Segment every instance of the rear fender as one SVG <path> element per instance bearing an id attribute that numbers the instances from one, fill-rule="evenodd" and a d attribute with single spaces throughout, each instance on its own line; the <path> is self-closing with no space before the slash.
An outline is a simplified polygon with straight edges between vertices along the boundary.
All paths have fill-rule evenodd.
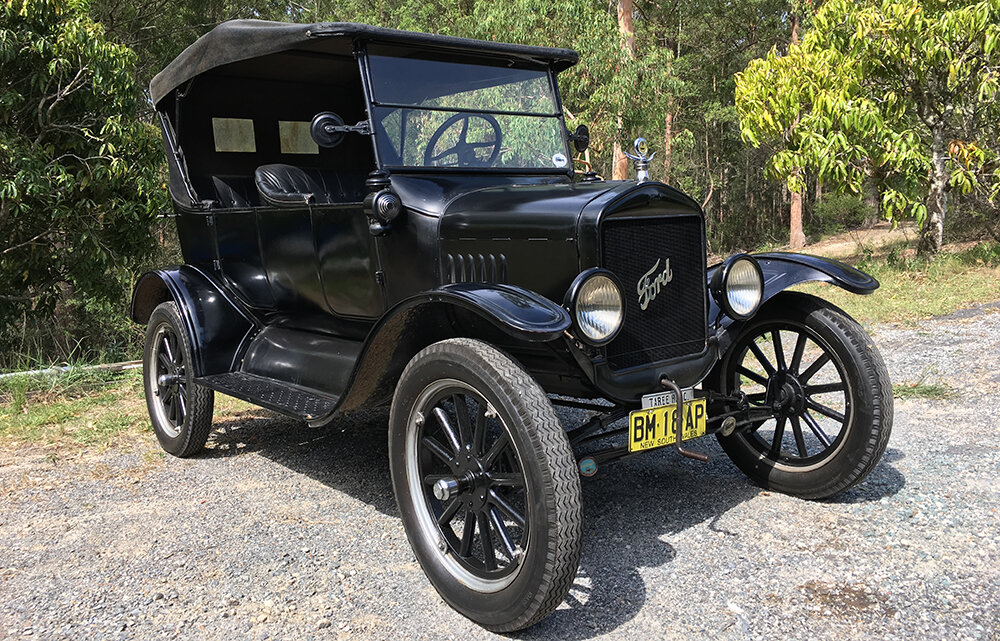
<path id="1" fill-rule="evenodd" d="M 370 332 L 339 410 L 349 411 L 390 401 L 396 384 L 405 366 L 421 349 L 441 340 L 460 336 L 491 341 L 542 343 L 559 339 L 571 324 L 569 314 L 560 306 L 548 299 L 528 290 L 504 284 L 476 283 L 458 283 L 444 286 L 404 300 L 388 311 Z"/>
<path id="2" fill-rule="evenodd" d="M 185 324 L 192 347 L 196 377 L 235 371 L 246 347 L 259 328 L 257 323 L 209 274 L 189 265 L 146 272 L 138 279 L 133 292 L 130 315 L 133 321 L 145 325 L 155 307 L 163 302 L 174 301 Z"/>

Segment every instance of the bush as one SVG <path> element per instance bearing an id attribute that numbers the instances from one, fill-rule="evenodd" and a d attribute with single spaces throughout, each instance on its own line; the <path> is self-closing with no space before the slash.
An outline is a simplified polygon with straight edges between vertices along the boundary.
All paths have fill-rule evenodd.
<path id="1" fill-rule="evenodd" d="M 873 219 L 875 213 L 871 207 L 858 197 L 847 194 L 831 194 L 826 196 L 815 205 L 814 212 L 807 222 L 805 231 L 811 236 L 818 236 L 835 233 L 862 226 L 866 220 Z"/>

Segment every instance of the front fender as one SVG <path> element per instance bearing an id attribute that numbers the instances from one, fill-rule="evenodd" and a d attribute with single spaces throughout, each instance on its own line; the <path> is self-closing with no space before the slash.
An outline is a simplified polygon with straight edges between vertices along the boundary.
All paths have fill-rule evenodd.
<path id="1" fill-rule="evenodd" d="M 542 343 L 559 339 L 572 323 L 566 310 L 545 297 L 525 289 L 505 284 L 479 283 L 458 283 L 443 286 L 404 300 L 385 313 L 369 334 L 339 410 L 348 411 L 388 401 L 405 366 L 420 350 L 438 341 L 459 336 L 488 340 L 503 336 L 528 343 Z"/>
<path id="2" fill-rule="evenodd" d="M 131 317 L 135 322 L 145 324 L 156 306 L 163 302 L 174 301 L 185 324 L 192 348 L 196 377 L 234 371 L 245 347 L 259 327 L 255 320 L 206 273 L 188 264 L 147 272 L 138 279 L 134 288 L 131 305 Z"/>
<path id="3" fill-rule="evenodd" d="M 873 293 L 879 286 L 878 281 L 871 276 L 851 266 L 832 259 L 805 254 L 782 252 L 752 254 L 761 265 L 764 281 L 764 289 L 762 304 L 777 294 L 799 283 L 813 281 L 825 282 L 835 285 L 855 294 L 866 295 Z M 720 310 L 714 299 L 709 295 L 709 318 L 710 322 L 718 317 Z M 707 269 L 707 281 L 711 282 L 712 276 L 722 264 L 718 264 Z M 727 327 L 736 321 L 723 315 L 720 326 Z"/>

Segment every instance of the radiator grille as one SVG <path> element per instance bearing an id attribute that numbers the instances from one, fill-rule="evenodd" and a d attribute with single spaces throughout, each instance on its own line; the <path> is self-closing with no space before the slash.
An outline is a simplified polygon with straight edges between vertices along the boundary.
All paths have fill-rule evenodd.
<path id="1" fill-rule="evenodd" d="M 602 226 L 602 265 L 621 280 L 626 306 L 625 324 L 617 337 L 605 347 L 610 367 L 617 370 L 697 353 L 704 349 L 707 334 L 705 265 L 703 231 L 703 223 L 700 217 L 693 215 L 642 219 L 608 220 Z M 647 299 L 646 309 L 641 308 L 640 283 L 643 279 L 647 284 L 645 291 Z M 657 289 L 656 280 L 658 274 L 663 276 Z M 667 259 L 670 271 L 664 273 Z"/>

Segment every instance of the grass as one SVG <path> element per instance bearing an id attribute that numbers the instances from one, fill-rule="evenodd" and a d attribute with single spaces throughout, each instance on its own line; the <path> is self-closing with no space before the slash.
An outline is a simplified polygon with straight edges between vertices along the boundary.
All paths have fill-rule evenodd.
<path id="1" fill-rule="evenodd" d="M 34 445 L 61 448 L 95 447 L 99 449 L 107 448 L 124 439 L 141 437 L 155 444 L 144 398 L 141 370 L 135 369 L 122 372 L 112 372 L 105 370 L 74 370 L 66 374 L 22 376 L 0 379 L 0 447 L 16 448 L 23 445 Z M 216 419 L 243 412 L 254 406 L 223 395 L 216 395 Z"/>
<path id="2" fill-rule="evenodd" d="M 94 370 L 53 376 L 34 376 L 16 377 L 0 381 L 0 444 L 13 445 L 24 443 L 97 446 L 104 447 L 111 445 L 118 436 L 127 432 L 137 433 L 149 430 L 142 390 L 141 376 L 137 370 L 116 373 Z"/>
<path id="3" fill-rule="evenodd" d="M 893 393 L 894 397 L 902 400 L 913 399 L 942 400 L 956 397 L 956 391 L 947 385 L 940 383 L 930 383 L 917 382 L 913 383 L 893 384 Z"/>
<path id="4" fill-rule="evenodd" d="M 971 304 L 996 301 L 1000 296 L 1000 244 L 984 243 L 971 248 L 942 253 L 937 259 L 929 260 L 913 256 L 899 244 L 887 247 L 881 256 L 862 248 L 853 256 L 840 259 L 849 262 L 878 279 L 881 285 L 871 296 L 858 296 L 834 286 L 814 283 L 804 284 L 795 288 L 823 297 L 845 310 L 859 321 L 867 323 L 898 322 L 910 323 L 935 316 L 948 314 Z"/>

